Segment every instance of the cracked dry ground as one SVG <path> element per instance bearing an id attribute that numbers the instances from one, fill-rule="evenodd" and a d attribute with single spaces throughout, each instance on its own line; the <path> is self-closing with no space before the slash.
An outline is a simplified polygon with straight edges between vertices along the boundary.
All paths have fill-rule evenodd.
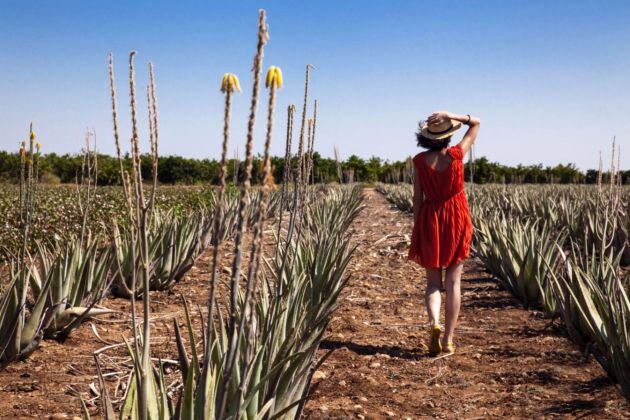
<path id="1" fill-rule="evenodd" d="M 448 358 L 434 359 L 426 357 L 425 336 L 426 315 L 422 306 L 423 271 L 406 260 L 411 217 L 393 209 L 380 194 L 366 188 L 364 209 L 351 228 L 357 248 L 348 273 L 351 277 L 342 305 L 335 315 L 319 354 L 335 350 L 315 376 L 311 399 L 306 405 L 305 416 L 309 418 L 379 418 L 383 417 L 412 418 L 446 417 L 467 419 L 506 416 L 523 418 L 550 417 L 630 418 L 630 407 L 615 389 L 600 366 L 590 357 L 586 357 L 538 312 L 525 310 L 472 260 L 467 264 L 463 284 L 463 309 L 457 337 L 458 353 Z M 85 399 L 92 416 L 100 418 L 98 400 L 90 390 L 96 375 L 92 352 L 110 344 L 119 345 L 102 353 L 100 357 L 111 395 L 120 400 L 129 358 L 120 344 L 123 335 L 129 339 L 129 300 L 108 298 L 102 304 L 119 312 L 83 324 L 63 344 L 48 340 L 26 361 L 10 364 L 0 375 L 0 418 L 71 418 L 80 414 L 79 394 Z M 206 306 L 210 251 L 206 251 L 187 275 L 169 292 L 152 292 L 152 356 L 171 360 L 176 353 L 172 320 L 178 318 L 181 326 L 184 318 L 180 295 L 184 296 L 194 308 Z M 221 260 L 220 280 L 227 281 L 233 245 L 226 244 Z M 171 365 L 167 365 L 166 383 L 177 384 L 182 375 Z M 272 234 L 266 236 L 266 249 L 273 249 Z M 198 332 L 199 317 L 194 309 L 192 313 Z"/>
<path id="2" fill-rule="evenodd" d="M 540 312 L 527 310 L 484 271 L 480 263 L 474 259 L 467 262 L 462 283 L 463 300 L 460 321 L 456 334 L 457 354 L 444 358 L 429 358 L 426 354 L 427 317 L 423 307 L 424 273 L 422 268 L 406 260 L 412 217 L 392 208 L 382 196 L 373 190 L 365 189 L 366 207 L 352 226 L 352 234 L 358 246 L 349 270 L 352 278 L 345 293 L 345 300 L 332 320 L 320 353 L 336 349 L 315 375 L 311 399 L 306 405 L 306 415 L 311 418 L 477 418 L 500 417 L 533 418 L 547 417 L 630 418 L 630 405 L 618 392 L 598 363 L 565 338 L 560 328 L 541 316 Z"/>

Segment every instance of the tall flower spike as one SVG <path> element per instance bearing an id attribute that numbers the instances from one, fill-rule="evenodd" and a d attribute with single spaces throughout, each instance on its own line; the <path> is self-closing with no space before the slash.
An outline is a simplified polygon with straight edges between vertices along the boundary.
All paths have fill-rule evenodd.
<path id="1" fill-rule="evenodd" d="M 241 92 L 241 87 L 238 78 L 235 74 L 231 73 L 225 73 L 223 76 L 221 86 L 221 92 L 225 93 L 230 92 L 236 92 L 234 91 Z"/>
<path id="2" fill-rule="evenodd" d="M 280 68 L 275 66 L 271 66 L 268 70 L 266 77 L 266 87 L 269 88 L 272 86 L 278 89 L 282 88 L 283 83 L 283 79 L 282 72 Z"/>

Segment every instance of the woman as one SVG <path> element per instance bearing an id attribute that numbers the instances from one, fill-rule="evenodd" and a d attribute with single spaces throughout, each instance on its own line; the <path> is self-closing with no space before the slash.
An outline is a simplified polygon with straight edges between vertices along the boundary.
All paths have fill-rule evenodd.
<path id="1" fill-rule="evenodd" d="M 420 129 L 417 135 L 418 145 L 428 150 L 419 154 L 414 157 L 414 195 L 413 202 L 414 222 L 409 259 L 416 262 L 426 269 L 427 279 L 425 298 L 430 324 L 429 354 L 434 356 L 441 352 L 454 353 L 453 336 L 460 308 L 460 282 L 464 261 L 469 255 L 470 242 L 472 237 L 472 224 L 467 200 L 464 191 L 464 171 L 463 158 L 475 141 L 479 130 L 480 120 L 469 115 L 458 115 L 443 111 L 434 113 L 427 119 L 426 123 L 420 123 Z M 439 322 L 441 302 L 442 275 L 443 271 L 446 293 L 446 306 L 445 327 L 443 331 Z M 452 136 L 464 123 L 468 128 L 463 138 L 456 146 L 448 147 Z"/>

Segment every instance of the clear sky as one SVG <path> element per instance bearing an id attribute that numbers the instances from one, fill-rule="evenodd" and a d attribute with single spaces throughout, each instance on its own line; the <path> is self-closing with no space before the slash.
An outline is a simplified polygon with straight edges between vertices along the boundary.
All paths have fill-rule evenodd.
<path id="1" fill-rule="evenodd" d="M 32 120 L 46 152 L 79 152 L 87 125 L 97 129 L 100 152 L 114 153 L 107 73 L 107 53 L 115 53 L 122 137 L 129 138 L 127 63 L 129 50 L 137 50 L 138 89 L 144 93 L 147 61 L 155 64 L 161 129 L 161 155 L 176 154 L 188 157 L 219 157 L 223 101 L 218 89 L 222 73 L 230 71 L 239 75 L 244 92 L 235 99 L 232 146 L 238 143 L 242 152 L 251 84 L 251 65 L 256 43 L 257 9 L 267 9 L 270 39 L 265 51 L 264 66 L 277 65 L 284 71 L 285 87 L 279 94 L 273 152 L 282 155 L 287 104 L 301 104 L 305 63 L 314 64 L 311 89 L 320 104 L 316 150 L 329 157 L 337 145 L 343 158 L 352 154 L 394 160 L 418 153 L 413 136 L 419 119 L 438 109 L 477 115 L 483 120 L 476 153 L 505 164 L 553 164 L 573 162 L 583 169 L 597 166 L 599 149 L 608 157 L 613 134 L 622 148 L 622 167 L 630 167 L 630 1 L 516 1 L 302 1 L 174 1 L 0 0 L 0 150 L 17 150 L 19 142 L 27 133 L 28 123 Z M 261 105 L 257 124 L 256 151 L 262 151 L 265 107 Z"/>

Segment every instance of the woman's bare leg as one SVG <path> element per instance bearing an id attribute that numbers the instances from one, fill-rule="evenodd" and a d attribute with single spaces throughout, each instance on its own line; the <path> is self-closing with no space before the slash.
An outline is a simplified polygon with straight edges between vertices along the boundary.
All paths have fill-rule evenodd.
<path id="1" fill-rule="evenodd" d="M 425 292 L 425 302 L 427 309 L 429 321 L 431 325 L 439 325 L 441 302 L 441 296 L 440 294 L 442 286 L 442 269 L 426 269 L 427 284 Z"/>
<path id="2" fill-rule="evenodd" d="M 445 309 L 446 314 L 445 331 L 443 338 L 444 343 L 452 342 L 461 304 L 461 293 L 460 288 L 461 280 L 461 276 L 463 269 L 463 263 L 460 263 L 447 267 L 445 274 L 446 302 Z"/>

